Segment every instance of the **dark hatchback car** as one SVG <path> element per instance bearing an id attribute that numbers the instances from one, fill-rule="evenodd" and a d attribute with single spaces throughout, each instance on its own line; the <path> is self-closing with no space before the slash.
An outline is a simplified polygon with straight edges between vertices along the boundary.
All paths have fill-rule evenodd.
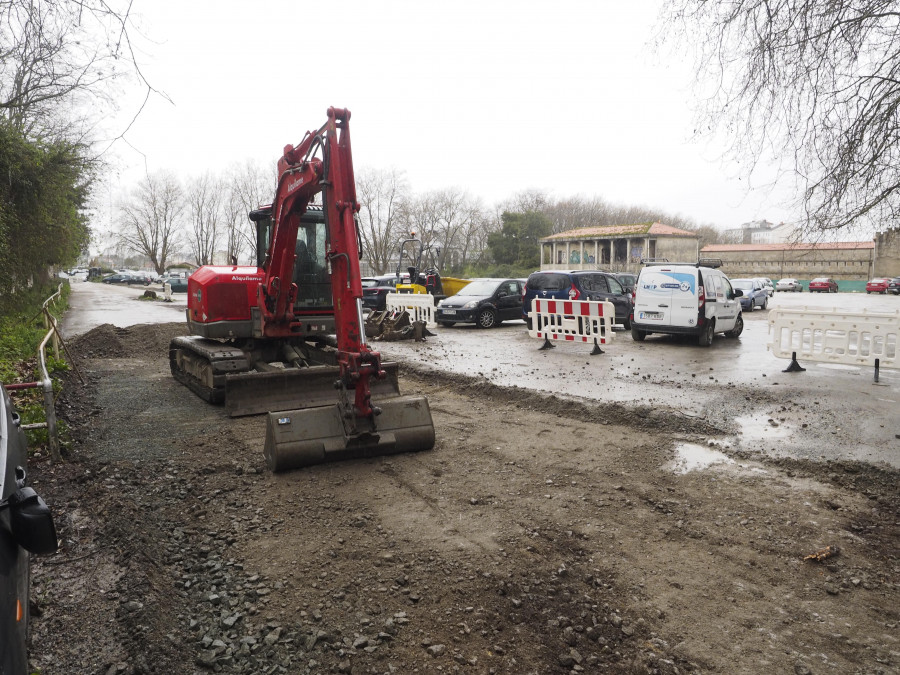
<path id="1" fill-rule="evenodd" d="M 900 277 L 893 277 L 889 282 L 887 288 L 887 294 L 893 294 L 900 295 Z"/>
<path id="2" fill-rule="evenodd" d="M 632 309 L 632 298 L 619 281 L 616 274 L 596 271 L 544 271 L 533 273 L 528 277 L 524 294 L 522 307 L 523 317 L 531 329 L 531 320 L 527 313 L 531 311 L 532 300 L 536 298 L 547 299 L 605 301 L 611 302 L 615 308 L 615 323 L 623 325 L 626 329 L 630 329 L 630 316 Z"/>
<path id="3" fill-rule="evenodd" d="M 117 273 L 102 279 L 102 282 L 108 284 L 145 285 L 149 285 L 150 281 L 149 277 L 142 276 L 124 273 Z"/>
<path id="4" fill-rule="evenodd" d="M 375 311 L 382 311 L 386 309 L 386 297 L 388 293 L 396 292 L 396 285 L 402 281 L 399 276 L 395 275 L 385 275 L 374 277 L 366 277 L 362 278 L 362 284 L 363 296 L 362 301 L 363 307 Z"/>
<path id="5" fill-rule="evenodd" d="M 24 433 L 20 427 L 20 420 L 4 387 L 0 383 L 0 673 L 24 674 L 29 672 L 26 645 L 29 616 L 29 553 L 51 553 L 57 549 L 56 532 L 49 509 L 32 488 L 26 486 L 26 465 L 27 451 Z"/>
<path id="6" fill-rule="evenodd" d="M 170 288 L 171 292 L 187 292 L 188 288 L 188 282 L 187 278 L 181 277 L 168 277 L 161 280 L 164 289 L 167 284 Z"/>
<path id="7" fill-rule="evenodd" d="M 522 319 L 522 303 L 523 281 L 519 279 L 477 279 L 469 283 L 457 294 L 441 300 L 438 304 L 435 318 L 438 324 L 445 326 L 451 326 L 457 323 L 473 323 L 482 328 L 489 328 L 499 325 L 502 321 Z"/>

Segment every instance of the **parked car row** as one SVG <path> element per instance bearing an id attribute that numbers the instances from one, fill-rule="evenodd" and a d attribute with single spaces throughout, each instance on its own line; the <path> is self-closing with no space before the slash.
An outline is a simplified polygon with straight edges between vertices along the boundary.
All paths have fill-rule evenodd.
<path id="1" fill-rule="evenodd" d="M 870 293 L 889 294 L 900 295 L 900 276 L 889 278 L 872 278 L 866 285 L 866 292 Z"/>

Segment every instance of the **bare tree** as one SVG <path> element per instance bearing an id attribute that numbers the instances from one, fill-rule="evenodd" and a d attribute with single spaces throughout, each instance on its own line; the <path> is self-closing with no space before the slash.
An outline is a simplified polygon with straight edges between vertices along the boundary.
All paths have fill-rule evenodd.
<path id="1" fill-rule="evenodd" d="M 177 178 L 171 172 L 159 172 L 148 176 L 134 190 L 128 199 L 120 206 L 122 229 L 119 240 L 130 250 L 145 256 L 150 260 L 158 274 L 164 273 L 171 257 L 177 250 L 182 238 L 182 216 L 185 206 L 183 190 Z"/>
<path id="2" fill-rule="evenodd" d="M 253 224 L 249 219 L 250 212 L 271 202 L 275 191 L 275 163 L 268 169 L 254 162 L 248 161 L 242 164 L 234 165 L 228 172 L 225 189 L 226 195 L 222 205 L 228 259 L 240 262 L 255 263 L 256 257 L 256 236 Z"/>
<path id="3" fill-rule="evenodd" d="M 399 241 L 403 236 L 400 215 L 408 187 L 404 173 L 398 169 L 382 170 L 366 168 L 356 172 L 357 198 L 361 207 L 359 214 L 360 224 L 360 233 L 364 254 L 377 274 L 383 274 L 387 270 L 392 269 L 396 263 L 395 257 Z"/>
<path id="4" fill-rule="evenodd" d="M 122 78 L 134 78 L 146 87 L 148 96 L 153 90 L 144 79 L 134 56 L 129 13 L 132 3 L 125 0 L 0 0 L 0 112 L 23 136 L 34 139 L 55 138 L 82 139 L 86 130 L 116 107 L 118 98 L 113 83 Z"/>
<path id="5" fill-rule="evenodd" d="M 486 231 L 482 237 L 478 231 L 486 228 L 486 218 L 480 200 L 457 188 L 451 188 L 428 193 L 406 201 L 402 216 L 407 231 L 416 231 L 424 243 L 437 252 L 436 263 L 442 272 L 451 267 L 462 268 L 474 257 L 479 257 L 486 245 Z"/>
<path id="6" fill-rule="evenodd" d="M 187 190 L 186 199 L 190 225 L 188 240 L 194 263 L 199 266 L 213 264 L 222 228 L 223 196 L 220 183 L 208 172 L 192 181 Z"/>
<path id="7" fill-rule="evenodd" d="M 734 0 L 730 2 L 703 2 L 696 0 L 669 0 L 662 17 L 664 26 L 696 50 L 698 80 L 708 88 L 698 117 L 701 129 L 724 129 L 733 140 L 729 155 L 745 163 L 749 175 L 768 154 L 780 159 L 798 185 L 808 222 L 806 234 L 821 234 L 851 226 L 858 221 L 893 223 L 900 212 L 900 55 L 900 3 L 881 0 L 824 3 L 801 0 Z"/>

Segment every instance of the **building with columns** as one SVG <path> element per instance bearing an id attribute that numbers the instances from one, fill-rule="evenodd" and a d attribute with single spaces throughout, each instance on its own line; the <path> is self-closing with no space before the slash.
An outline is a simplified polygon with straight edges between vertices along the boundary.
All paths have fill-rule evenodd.
<path id="1" fill-rule="evenodd" d="M 540 240 L 541 254 L 541 270 L 596 270 L 637 273 L 641 267 L 641 259 L 664 258 L 673 262 L 696 263 L 699 255 L 699 237 L 694 233 L 657 222 L 638 224 L 579 228 L 551 235 Z"/>

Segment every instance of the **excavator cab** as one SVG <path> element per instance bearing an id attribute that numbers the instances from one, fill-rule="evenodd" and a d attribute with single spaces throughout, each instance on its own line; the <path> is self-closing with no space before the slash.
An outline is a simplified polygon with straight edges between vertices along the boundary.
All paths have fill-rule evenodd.
<path id="1" fill-rule="evenodd" d="M 311 310 L 316 314 L 331 314 L 333 310 L 333 300 L 331 282 L 328 272 L 326 252 L 328 248 L 327 228 L 321 207 L 310 206 L 300 219 L 295 247 L 295 264 L 291 281 L 298 286 L 297 299 L 294 306 L 295 312 L 301 315 Z M 271 206 L 267 206 L 250 213 L 250 219 L 256 224 L 256 256 L 257 266 L 261 268 L 265 266 L 274 226 L 271 214 Z"/>

